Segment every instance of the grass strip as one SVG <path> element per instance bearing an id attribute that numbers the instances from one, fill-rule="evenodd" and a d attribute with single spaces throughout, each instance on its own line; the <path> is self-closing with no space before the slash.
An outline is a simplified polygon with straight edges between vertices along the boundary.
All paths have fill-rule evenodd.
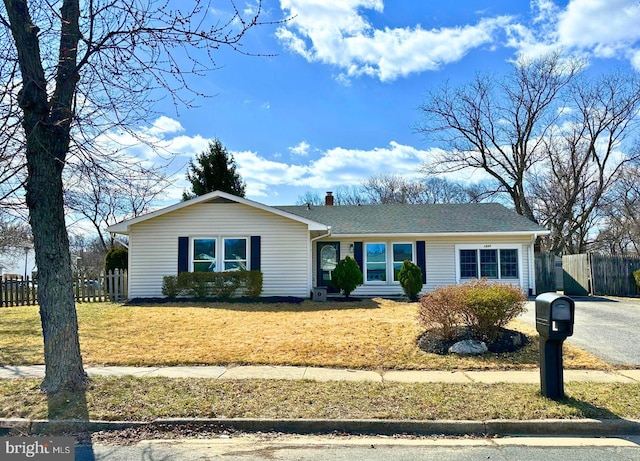
<path id="1" fill-rule="evenodd" d="M 96 420 L 127 420 L 148 421 L 158 418 L 295 418 L 435 420 L 439 419 L 458 420 L 513 419 L 519 420 L 552 418 L 559 419 L 589 418 L 604 419 L 619 418 L 640 419 L 640 384 L 567 383 L 565 387 L 566 399 L 558 403 L 540 396 L 539 386 L 520 384 L 456 384 L 434 383 L 424 384 L 329 382 L 274 380 L 224 381 L 199 379 L 140 378 L 95 378 L 83 395 L 65 395 L 54 401 L 49 401 L 39 390 L 40 379 L 13 379 L 0 381 L 0 418 L 88 418 Z"/>

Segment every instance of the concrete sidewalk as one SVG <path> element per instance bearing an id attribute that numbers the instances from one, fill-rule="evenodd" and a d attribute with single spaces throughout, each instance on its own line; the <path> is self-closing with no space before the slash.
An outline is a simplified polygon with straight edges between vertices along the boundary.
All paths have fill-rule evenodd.
<path id="1" fill-rule="evenodd" d="M 86 367 L 86 372 L 91 376 L 126 376 L 149 377 L 190 378 L 202 378 L 226 380 L 251 379 L 273 379 L 327 381 L 389 382 L 408 383 L 481 383 L 485 384 L 504 383 L 513 383 L 536 384 L 540 383 L 540 374 L 538 370 L 524 371 L 437 371 L 391 370 L 380 372 L 375 371 L 308 367 L 280 366 L 248 366 L 226 367 L 217 366 L 137 367 L 118 366 L 110 367 Z M 619 370 L 611 372 L 592 370 L 564 370 L 564 382 L 640 383 L 640 370 Z M 0 366 L 0 379 L 25 378 L 44 378 L 44 364 L 32 366 Z"/>

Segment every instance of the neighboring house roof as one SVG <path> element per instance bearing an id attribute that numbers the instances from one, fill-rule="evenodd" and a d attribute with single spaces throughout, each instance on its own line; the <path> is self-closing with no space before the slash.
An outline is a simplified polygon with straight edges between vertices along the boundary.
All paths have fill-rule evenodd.
<path id="1" fill-rule="evenodd" d="M 419 234 L 514 234 L 547 235 L 550 231 L 499 204 L 493 203 L 468 203 L 466 204 L 397 204 L 342 206 L 282 206 L 274 208 L 331 226 L 332 235 Z"/>
<path id="2" fill-rule="evenodd" d="M 233 202 L 242 204 L 275 214 L 308 225 L 310 231 L 327 231 L 329 226 L 314 221 L 300 215 L 281 210 L 253 201 L 220 191 L 215 191 L 186 201 L 185 201 L 127 220 L 118 223 L 108 227 L 106 231 L 114 233 L 128 234 L 132 225 L 155 218 L 180 209 L 202 203 L 208 203 Z"/>

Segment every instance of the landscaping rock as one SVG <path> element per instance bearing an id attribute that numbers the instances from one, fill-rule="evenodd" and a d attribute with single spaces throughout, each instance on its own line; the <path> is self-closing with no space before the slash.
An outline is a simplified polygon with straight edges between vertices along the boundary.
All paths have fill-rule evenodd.
<path id="1" fill-rule="evenodd" d="M 476 340 L 464 340 L 454 344 L 454 345 L 449 348 L 449 352 L 461 355 L 481 355 L 487 352 L 488 348 L 485 342 Z"/>

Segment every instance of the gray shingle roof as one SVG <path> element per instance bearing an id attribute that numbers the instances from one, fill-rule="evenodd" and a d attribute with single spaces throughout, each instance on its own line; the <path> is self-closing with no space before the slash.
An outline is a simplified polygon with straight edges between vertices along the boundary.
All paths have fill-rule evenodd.
<path id="1" fill-rule="evenodd" d="M 273 207 L 311 220 L 331 226 L 333 235 L 344 234 L 422 234 L 445 233 L 547 233 L 546 229 L 499 204 L 493 203 L 471 203 L 467 204 L 400 204 L 349 206 L 312 206 L 310 210 L 305 206 L 281 206 Z"/>

